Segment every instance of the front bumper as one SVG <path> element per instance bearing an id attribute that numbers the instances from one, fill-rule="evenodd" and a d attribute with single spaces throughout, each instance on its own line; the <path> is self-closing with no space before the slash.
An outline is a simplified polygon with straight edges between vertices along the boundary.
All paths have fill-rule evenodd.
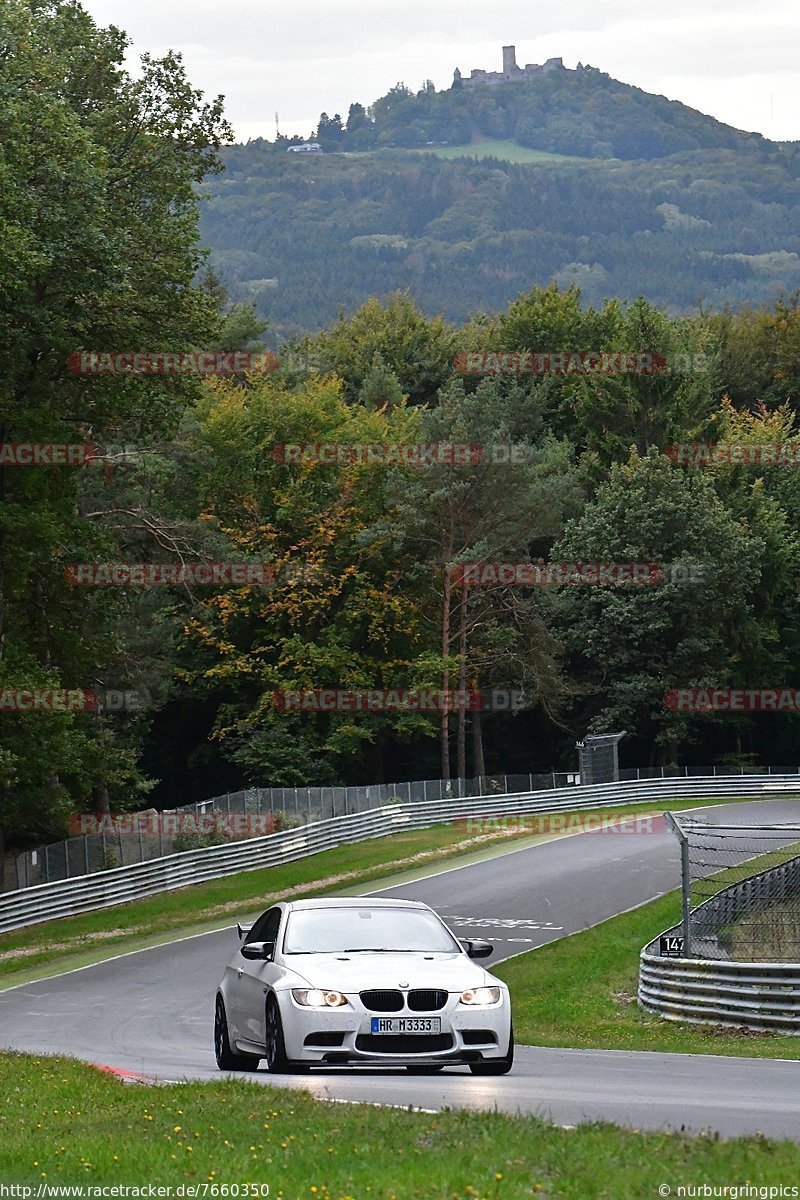
<path id="1" fill-rule="evenodd" d="M 503 990 L 498 1004 L 481 1007 L 466 1006 L 459 1003 L 457 994 L 451 993 L 445 1006 L 434 1012 L 376 1012 L 365 1007 L 357 994 L 347 995 L 348 1005 L 335 1009 L 312 1009 L 297 1004 L 289 991 L 278 994 L 287 1056 L 290 1060 L 309 1063 L 438 1064 L 457 1064 L 504 1058 L 508 1051 L 511 1027 L 510 1003 L 507 991 Z M 371 1030 L 372 1017 L 438 1018 L 441 1022 L 439 1034 L 373 1034 Z"/>

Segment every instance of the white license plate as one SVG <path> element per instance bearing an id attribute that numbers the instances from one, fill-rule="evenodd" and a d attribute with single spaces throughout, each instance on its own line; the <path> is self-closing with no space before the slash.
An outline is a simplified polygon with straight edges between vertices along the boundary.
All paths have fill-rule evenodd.
<path id="1" fill-rule="evenodd" d="M 441 1018 L 382 1018 L 372 1016 L 371 1021 L 371 1034 L 439 1034 L 441 1030 Z"/>

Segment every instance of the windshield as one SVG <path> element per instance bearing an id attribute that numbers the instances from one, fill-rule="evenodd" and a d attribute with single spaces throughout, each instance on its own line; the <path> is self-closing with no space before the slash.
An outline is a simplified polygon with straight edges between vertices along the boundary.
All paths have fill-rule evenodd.
<path id="1" fill-rule="evenodd" d="M 360 908 L 345 907 L 341 908 L 297 910 L 291 913 L 288 920 L 284 944 L 284 953 L 365 952 L 369 951 L 422 952 L 459 952 L 461 946 L 433 913 L 422 910 L 408 910 L 368 907 Z"/>

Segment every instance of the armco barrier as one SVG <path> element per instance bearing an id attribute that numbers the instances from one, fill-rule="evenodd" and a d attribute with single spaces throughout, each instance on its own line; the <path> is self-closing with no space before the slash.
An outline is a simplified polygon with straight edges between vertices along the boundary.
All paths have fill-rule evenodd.
<path id="1" fill-rule="evenodd" d="M 650 943 L 640 955 L 639 998 L 642 1007 L 665 1018 L 695 1023 L 718 1024 L 795 1034 L 800 1034 L 800 963 L 743 963 L 695 959 L 665 959 L 650 952 L 655 943 Z"/>
<path id="2" fill-rule="evenodd" d="M 95 910 L 244 871 L 278 865 L 342 845 L 384 836 L 397 829 L 419 829 L 472 816 L 503 816 L 576 811 L 648 802 L 658 806 L 672 800 L 770 795 L 767 789 L 776 784 L 794 785 L 800 795 L 800 776 L 753 776 L 681 778 L 626 782 L 512 794 L 405 803 L 324 820 L 263 837 L 176 854 L 160 859 L 6 893 L 0 899 L 0 933 L 47 920 Z"/>
<path id="3" fill-rule="evenodd" d="M 684 928 L 679 923 L 646 945 L 640 955 L 638 998 L 642 1007 L 665 1018 L 696 1023 L 712 1023 L 800 1034 L 800 963 L 756 963 L 731 961 L 723 948 L 717 948 L 718 958 L 663 958 L 656 952 L 661 936 L 680 935 Z M 772 902 L 800 894 L 800 860 L 799 856 L 728 886 L 696 908 L 689 919 L 693 948 L 698 949 L 695 938 L 716 946 L 719 933 L 737 918 L 768 909 Z"/>

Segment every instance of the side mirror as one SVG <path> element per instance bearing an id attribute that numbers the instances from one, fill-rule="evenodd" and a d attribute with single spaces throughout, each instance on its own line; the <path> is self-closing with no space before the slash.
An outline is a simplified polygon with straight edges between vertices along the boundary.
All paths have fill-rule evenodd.
<path id="1" fill-rule="evenodd" d="M 473 940 L 459 939 L 468 956 L 473 959 L 486 958 L 492 955 L 494 947 L 489 943 L 481 940 Z"/>
<path id="2" fill-rule="evenodd" d="M 273 956 L 275 943 L 273 942 L 251 942 L 243 945 L 240 951 L 241 955 L 247 959 L 264 961 L 271 960 Z"/>

